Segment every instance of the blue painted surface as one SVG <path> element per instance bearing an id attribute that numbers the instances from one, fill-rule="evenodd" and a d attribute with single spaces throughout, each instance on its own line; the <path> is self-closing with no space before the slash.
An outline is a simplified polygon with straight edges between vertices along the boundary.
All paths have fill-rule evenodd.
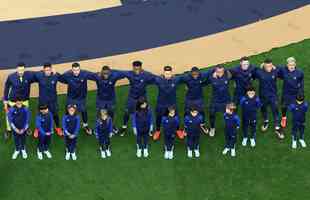
<path id="1" fill-rule="evenodd" d="M 162 46 L 219 32 L 244 25 L 289 11 L 308 4 L 310 0 L 149 0 L 145 2 L 138 0 L 123 0 L 123 6 L 82 13 L 23 20 L 0 22 L 0 66 L 4 69 L 15 67 L 18 62 L 24 62 L 29 66 L 40 65 L 45 62 L 50 62 L 54 64 L 102 57 Z"/>

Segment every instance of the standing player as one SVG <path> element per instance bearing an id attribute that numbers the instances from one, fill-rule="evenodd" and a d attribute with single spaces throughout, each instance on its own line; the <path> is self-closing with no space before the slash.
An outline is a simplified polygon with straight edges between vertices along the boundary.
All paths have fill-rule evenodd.
<path id="1" fill-rule="evenodd" d="M 62 135 L 62 131 L 60 127 L 60 121 L 58 111 L 57 89 L 57 84 L 60 74 L 53 72 L 53 69 L 51 64 L 50 63 L 46 63 L 43 67 L 43 71 L 35 72 L 34 78 L 35 76 L 35 82 L 38 82 L 39 88 L 39 105 L 47 105 L 49 112 L 51 112 L 52 113 L 56 128 L 55 128 L 57 135 L 61 136 Z"/>
<path id="2" fill-rule="evenodd" d="M 257 118 L 257 110 L 261 107 L 261 103 L 260 99 L 256 95 L 256 93 L 254 87 L 248 87 L 246 91 L 246 95 L 240 99 L 240 105 L 242 109 L 242 124 L 243 136 L 242 145 L 246 147 L 249 135 L 248 132 L 250 127 L 251 134 L 251 136 L 250 143 L 251 147 L 255 147 L 256 145 L 256 138 Z"/>
<path id="3" fill-rule="evenodd" d="M 110 137 L 112 137 L 113 125 L 112 118 L 109 116 L 108 111 L 109 110 L 104 109 L 100 109 L 102 110 L 99 110 L 97 119 L 96 123 L 95 132 L 96 137 L 98 140 L 100 148 L 101 156 L 103 159 L 111 156 L 110 143 Z"/>
<path id="4" fill-rule="evenodd" d="M 300 70 L 296 68 L 296 61 L 294 57 L 290 57 L 287 59 L 287 63 L 286 67 L 283 67 L 279 69 L 279 77 L 283 80 L 282 101 L 282 116 L 281 125 L 284 129 L 285 128 L 287 124 L 287 119 L 286 115 L 288 106 L 293 103 L 295 103 L 296 98 L 298 94 L 304 94 L 304 73 Z"/>
<path id="5" fill-rule="evenodd" d="M 246 90 L 248 86 L 250 86 L 253 79 L 253 73 L 255 69 L 255 67 L 251 65 L 249 60 L 248 57 L 242 57 L 240 60 L 240 65 L 237 66 L 229 70 L 232 75 L 232 78 L 235 82 L 235 87 L 233 101 L 234 102 L 236 106 L 238 106 L 242 97 L 246 95 Z"/>
<path id="6" fill-rule="evenodd" d="M 59 77 L 59 81 L 63 83 L 68 85 L 67 94 L 67 105 L 76 105 L 77 107 L 78 112 L 80 112 L 82 116 L 83 126 L 84 129 L 87 134 L 91 136 L 92 132 L 91 128 L 89 128 L 88 123 L 88 115 L 86 106 L 87 88 L 87 81 L 90 80 L 94 80 L 94 73 L 85 70 L 81 70 L 79 63 L 74 63 L 72 64 L 72 68 L 71 70 L 66 72 Z"/>
<path id="7" fill-rule="evenodd" d="M 17 99 L 18 96 L 22 102 L 23 106 L 29 107 L 29 100 L 31 84 L 34 80 L 34 76 L 33 72 L 27 71 L 25 71 L 25 64 L 23 63 L 19 63 L 16 69 L 16 72 L 13 73 L 8 76 L 5 85 L 3 99 L 4 106 L 4 110 L 7 114 L 8 112 L 10 107 L 14 106 Z M 7 139 L 11 134 L 12 130 L 9 124 L 9 122 L 7 116 L 6 117 L 6 131 L 3 138 Z"/>
<path id="8" fill-rule="evenodd" d="M 278 102 L 277 85 L 277 79 L 279 75 L 279 71 L 273 64 L 271 59 L 266 59 L 262 65 L 262 68 L 256 68 L 255 73 L 254 71 L 254 76 L 259 82 L 259 97 L 262 102 L 262 106 L 261 109 L 264 121 L 264 122 L 261 128 L 263 132 L 267 130 L 269 126 L 268 114 L 267 109 L 270 105 L 274 120 L 274 122 L 275 132 L 279 139 L 283 139 L 284 138 L 284 134 L 282 132 L 280 128 L 279 119 Z"/>
<path id="9" fill-rule="evenodd" d="M 21 153 L 23 159 L 27 159 L 28 156 L 26 150 L 25 146 L 26 138 L 26 131 L 28 130 L 30 121 L 30 112 L 28 108 L 23 105 L 23 99 L 17 96 L 15 99 L 14 106 L 9 108 L 8 114 L 8 118 L 9 124 L 13 133 L 15 144 L 15 150 L 12 156 L 13 160 L 17 159 L 18 155 Z"/>
<path id="10" fill-rule="evenodd" d="M 142 151 L 143 153 L 143 157 L 147 157 L 149 156 L 148 145 L 148 139 L 151 134 L 153 130 L 153 122 L 152 111 L 144 97 L 140 97 L 137 103 L 136 111 L 134 113 L 132 117 L 132 125 L 133 131 L 136 136 L 137 146 L 137 150 L 136 155 L 139 159 L 142 155 Z"/>
<path id="11" fill-rule="evenodd" d="M 197 67 L 192 67 L 190 74 L 183 76 L 182 81 L 182 82 L 186 84 L 187 88 L 186 96 L 185 101 L 185 115 L 188 115 L 190 112 L 190 108 L 192 107 L 196 107 L 203 118 L 204 123 L 205 121 L 204 102 L 203 93 L 203 89 L 205 80 L 208 78 L 210 72 L 209 71 L 205 72 L 201 72 Z M 207 128 L 203 129 L 206 130 L 206 129 Z"/>
<path id="12" fill-rule="evenodd" d="M 224 112 L 225 130 L 225 138 L 226 142 L 225 147 L 222 153 L 224 155 L 226 155 L 229 151 L 231 152 L 231 156 L 234 157 L 236 156 L 235 143 L 236 145 L 237 135 L 237 129 L 239 129 L 240 125 L 240 120 L 237 114 L 235 113 L 236 107 L 233 103 L 229 103 L 228 105 L 227 103 L 225 114 Z"/>
<path id="13" fill-rule="evenodd" d="M 207 84 L 211 84 L 212 88 L 212 96 L 210 105 L 209 109 L 210 115 L 210 126 L 211 128 L 209 134 L 212 138 L 215 134 L 215 129 L 216 113 L 219 112 L 225 113 L 226 104 L 230 102 L 231 100 L 230 94 L 229 91 L 229 83 L 231 79 L 231 73 L 227 70 L 221 65 L 219 65 L 215 67 L 214 72 L 209 74 L 208 80 L 204 83 Z"/>
<path id="14" fill-rule="evenodd" d="M 150 73 L 146 71 L 143 70 L 141 61 L 134 61 L 133 64 L 133 70 L 131 71 L 124 72 L 125 77 L 129 80 L 130 85 L 127 103 L 127 108 L 124 115 L 123 120 L 123 124 L 121 130 L 121 136 L 125 136 L 124 135 L 127 129 L 127 125 L 130 117 L 135 111 L 138 100 L 140 97 L 144 97 L 146 100 L 146 89 L 147 85 L 152 84 L 154 76 Z"/>
<path id="15" fill-rule="evenodd" d="M 308 103 L 304 101 L 304 96 L 301 94 L 299 94 L 296 98 L 296 102 L 289 105 L 289 109 L 292 113 L 292 148 L 295 149 L 297 148 L 297 140 L 299 137 L 299 141 L 302 147 L 304 148 L 306 147 L 306 143 L 304 140 L 304 133 L 306 118 L 306 113 L 308 110 Z M 299 132 L 299 136 L 298 138 L 297 132 Z"/>
<path id="16" fill-rule="evenodd" d="M 104 109 L 108 111 L 109 117 L 114 118 L 114 110 L 116 97 L 115 90 L 115 85 L 117 81 L 124 78 L 125 76 L 123 72 L 115 70 L 110 70 L 112 69 L 108 66 L 103 66 L 101 72 L 98 74 L 94 74 L 94 79 L 96 82 L 97 88 L 96 105 L 97 111 Z M 118 131 L 116 127 L 113 127 L 113 132 L 117 134 Z"/>
<path id="17" fill-rule="evenodd" d="M 154 79 L 155 84 L 159 87 L 158 88 L 159 93 L 157 98 L 156 113 L 156 130 L 153 136 L 153 140 L 158 140 L 160 137 L 160 130 L 162 119 L 163 116 L 167 114 L 167 109 L 172 106 L 175 107 L 176 105 L 176 92 L 177 86 L 181 81 L 182 76 L 177 76 L 175 77 L 172 72 L 172 67 L 170 66 L 165 66 L 164 68 L 164 72 L 162 76 L 156 76 Z M 177 134 L 180 139 L 183 139 L 184 137 L 183 131 L 179 130 L 178 129 Z"/>

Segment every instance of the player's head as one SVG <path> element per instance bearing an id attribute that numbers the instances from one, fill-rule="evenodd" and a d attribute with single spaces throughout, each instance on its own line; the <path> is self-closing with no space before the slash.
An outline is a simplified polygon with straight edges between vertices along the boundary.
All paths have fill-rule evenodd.
<path id="1" fill-rule="evenodd" d="M 73 63 L 72 66 L 72 71 L 74 76 L 78 76 L 80 73 L 81 69 L 80 68 L 80 64 L 78 63 Z"/>
<path id="2" fill-rule="evenodd" d="M 15 105 L 18 109 L 19 108 L 23 107 L 23 101 L 21 97 L 17 97 L 15 100 Z"/>
<path id="3" fill-rule="evenodd" d="M 144 97 L 140 97 L 137 102 L 137 104 L 136 108 L 138 111 L 141 110 L 146 110 L 148 108 L 148 104 L 146 98 Z"/>
<path id="4" fill-rule="evenodd" d="M 45 75 L 48 76 L 50 76 L 52 73 L 52 67 L 51 63 L 45 63 L 43 66 L 43 70 Z"/>
<path id="5" fill-rule="evenodd" d="M 111 72 L 111 70 L 109 66 L 103 66 L 101 70 L 101 73 L 100 74 L 103 79 L 108 79 L 109 76 Z"/>
<path id="6" fill-rule="evenodd" d="M 168 109 L 168 116 L 173 117 L 175 116 L 176 112 L 175 106 L 169 106 Z"/>
<path id="7" fill-rule="evenodd" d="M 108 110 L 106 109 L 100 109 L 99 114 L 100 119 L 105 120 L 108 118 Z"/>
<path id="8" fill-rule="evenodd" d="M 252 86 L 248 86 L 246 90 L 246 93 L 249 98 L 251 98 L 255 97 L 256 92 L 254 87 Z"/>
<path id="9" fill-rule="evenodd" d="M 18 75 L 21 76 L 23 76 L 25 69 L 25 63 L 21 63 L 23 62 L 19 63 L 18 64 L 16 70 Z"/>
<path id="10" fill-rule="evenodd" d="M 67 107 L 67 113 L 72 116 L 73 115 L 75 115 L 77 110 L 77 106 L 74 104 L 69 104 Z"/>
<path id="11" fill-rule="evenodd" d="M 298 94 L 296 98 L 296 102 L 299 104 L 302 104 L 303 103 L 305 98 L 303 94 Z"/>
<path id="12" fill-rule="evenodd" d="M 136 74 L 139 74 L 142 70 L 142 62 L 140 61 L 134 61 L 132 64 L 133 68 L 133 72 Z"/>
<path id="13" fill-rule="evenodd" d="M 247 57 L 242 57 L 240 60 L 240 65 L 242 70 L 247 70 L 248 69 L 250 65 L 249 58 Z"/>
<path id="14" fill-rule="evenodd" d="M 265 58 L 263 65 L 263 69 L 267 72 L 271 72 L 273 70 L 273 66 L 274 67 L 271 59 L 267 58 L 266 60 Z"/>
<path id="15" fill-rule="evenodd" d="M 199 113 L 198 109 L 194 106 L 193 105 L 190 109 L 190 112 L 191 116 L 196 117 Z"/>
<path id="16" fill-rule="evenodd" d="M 234 113 L 236 109 L 236 105 L 233 103 L 228 103 L 226 106 L 226 113 L 230 114 Z"/>
<path id="17" fill-rule="evenodd" d="M 296 68 L 296 59 L 294 57 L 291 57 L 287 58 L 287 67 L 290 72 L 293 72 Z"/>
<path id="18" fill-rule="evenodd" d="M 215 68 L 215 72 L 217 77 L 221 77 L 224 76 L 225 70 L 224 66 L 222 65 L 217 65 Z"/>
<path id="19" fill-rule="evenodd" d="M 170 66 L 166 66 L 163 68 L 164 72 L 163 75 L 165 79 L 171 79 L 173 75 L 172 71 L 172 67 Z"/>
<path id="20" fill-rule="evenodd" d="M 200 73 L 200 71 L 198 67 L 192 67 L 191 70 L 191 76 L 195 79 L 197 79 L 199 77 Z"/>
<path id="21" fill-rule="evenodd" d="M 39 112 L 43 114 L 47 114 L 49 110 L 48 111 L 48 106 L 45 104 L 41 105 L 39 105 Z"/>

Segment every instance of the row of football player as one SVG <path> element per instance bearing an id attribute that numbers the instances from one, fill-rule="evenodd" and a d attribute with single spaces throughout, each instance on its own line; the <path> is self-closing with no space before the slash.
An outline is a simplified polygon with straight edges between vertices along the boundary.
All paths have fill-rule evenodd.
<path id="1" fill-rule="evenodd" d="M 140 91 L 145 97 L 146 93 L 145 86 L 155 82 L 159 88 L 159 93 L 156 111 L 156 131 L 154 134 L 154 139 L 158 138 L 160 133 L 159 129 L 162 116 L 169 105 L 175 105 L 176 101 L 176 83 L 185 82 L 188 88 L 185 102 L 187 109 L 193 104 L 204 118 L 202 94 L 202 87 L 211 83 L 213 91 L 210 108 L 210 121 L 211 127 L 210 136 L 213 136 L 215 132 L 214 126 L 215 120 L 215 113 L 219 111 L 223 111 L 230 98 L 228 87 L 229 80 L 234 79 L 236 82 L 236 87 L 234 100 L 238 103 L 242 93 L 245 93 L 246 86 L 250 84 L 253 78 L 258 78 L 260 87 L 260 96 L 262 99 L 262 110 L 264 118 L 263 130 L 268 129 L 268 123 L 266 107 L 270 103 L 274 115 L 276 131 L 280 139 L 284 136 L 281 132 L 277 122 L 278 122 L 276 83 L 278 77 L 284 80 L 282 104 L 283 103 L 282 113 L 284 114 L 282 121 L 285 127 L 286 121 L 286 110 L 288 105 L 295 102 L 295 98 L 298 93 L 303 94 L 303 74 L 301 70 L 296 69 L 296 62 L 294 58 L 287 58 L 287 67 L 276 68 L 268 58 L 262 65 L 262 69 L 251 66 L 247 58 L 242 58 L 239 66 L 232 69 L 226 70 L 221 66 L 218 66 L 205 73 L 200 72 L 198 68 L 193 67 L 190 74 L 176 77 L 172 77 L 172 68 L 168 66 L 164 68 L 164 75 L 161 77 L 155 77 L 151 74 L 142 70 L 142 63 L 138 61 L 133 63 L 133 72 L 125 72 L 113 70 L 105 66 L 99 75 L 81 70 L 77 63 L 73 64 L 72 69 L 63 75 L 51 72 L 51 65 L 45 65 L 43 72 L 31 73 L 29 71 L 27 77 L 23 71 L 23 65 L 19 66 L 17 72 L 9 76 L 6 85 L 6 90 L 5 95 L 13 97 L 16 96 L 18 86 L 22 85 L 24 90 L 29 88 L 34 79 L 39 82 L 40 93 L 39 102 L 42 106 L 44 101 L 48 102 L 48 106 L 52 113 L 57 127 L 57 115 L 55 111 L 57 107 L 57 99 L 55 86 L 58 80 L 65 82 L 69 85 L 68 92 L 68 102 L 76 102 L 77 108 L 82 112 L 83 124 L 87 131 L 90 130 L 84 120 L 87 116 L 85 101 L 87 90 L 86 74 L 90 80 L 95 80 L 98 86 L 97 95 L 97 108 L 107 108 L 113 118 L 113 108 L 115 100 L 114 84 L 118 79 L 126 77 L 130 82 L 130 90 L 128 100 L 128 108 L 124 118 L 124 124 L 122 128 L 122 133 L 126 130 L 129 114 L 134 112 L 137 98 L 135 98 Z M 55 89 L 56 100 L 52 101 L 47 101 L 46 96 L 53 97 L 51 93 Z M 49 89 L 51 95 L 41 95 L 41 91 L 46 92 L 44 89 Z M 73 98 L 72 91 L 76 91 L 76 97 L 79 93 L 83 98 Z M 9 104 L 14 105 L 15 102 L 5 101 L 5 108 L 7 109 Z M 14 76 L 17 83 L 15 87 L 10 86 L 14 81 Z M 65 75 L 68 75 L 67 81 L 63 80 Z M 80 89 L 72 90 L 75 86 Z M 183 133 L 179 130 L 178 132 L 180 136 Z M 7 93 L 9 88 L 11 94 Z M 24 95 L 27 96 L 27 89 Z M 22 102 L 27 104 L 27 100 Z M 80 83 L 78 87 L 76 82 Z M 60 128 L 57 128 L 58 132 Z"/>
<path id="2" fill-rule="evenodd" d="M 169 106 L 166 114 L 162 119 L 161 125 L 164 137 L 164 159 L 173 159 L 174 155 L 174 142 L 177 135 L 181 140 L 186 136 L 187 157 L 193 158 L 193 152 L 195 157 L 200 157 L 199 147 L 201 132 L 208 134 L 203 117 L 196 107 L 192 106 L 184 119 L 184 130 L 183 134 L 178 134 L 180 122 L 179 117 L 174 106 Z M 149 138 L 153 132 L 153 122 L 152 111 L 145 98 L 141 97 L 138 101 L 136 106 L 136 110 L 132 116 L 132 122 L 133 132 L 136 137 L 137 149 L 136 155 L 138 158 L 142 157 L 149 157 L 149 151 L 148 146 Z M 15 106 L 9 109 L 8 116 L 13 133 L 15 144 L 15 150 L 11 159 L 16 159 L 20 153 L 25 160 L 28 157 L 25 146 L 26 138 L 26 132 L 29 126 L 30 111 L 27 107 L 23 106 L 22 101 L 18 99 L 15 103 Z M 254 87 L 247 88 L 246 96 L 241 99 L 243 135 L 242 146 L 246 146 L 248 136 L 248 129 L 251 129 L 250 142 L 251 148 L 256 146 L 256 119 L 257 111 L 262 105 L 258 97 L 256 97 Z M 37 153 L 38 159 L 42 160 L 44 153 L 47 158 L 52 158 L 49 147 L 54 128 L 53 117 L 46 104 L 39 107 L 39 112 L 36 117 L 36 128 L 38 131 L 33 135 L 38 138 Z M 65 159 L 77 160 L 76 148 L 77 140 L 80 129 L 80 118 L 78 114 L 76 105 L 68 105 L 66 114 L 63 117 L 62 123 L 65 146 Z M 95 135 L 98 141 L 101 158 L 111 157 L 110 139 L 113 134 L 113 121 L 107 109 L 101 109 L 98 112 L 95 128 Z M 232 157 L 236 156 L 236 151 L 237 131 L 240 127 L 240 120 L 236 112 L 236 106 L 232 103 L 228 103 L 224 113 L 224 118 L 225 126 L 224 130 L 226 143 L 222 153 L 225 155 L 229 152 Z M 304 149 L 305 148 L 304 133 L 305 114 L 308 108 L 308 104 L 304 102 L 304 95 L 298 95 L 295 102 L 288 107 L 292 114 L 292 120 L 293 124 L 292 133 L 292 148 L 297 148 L 297 138 Z"/>

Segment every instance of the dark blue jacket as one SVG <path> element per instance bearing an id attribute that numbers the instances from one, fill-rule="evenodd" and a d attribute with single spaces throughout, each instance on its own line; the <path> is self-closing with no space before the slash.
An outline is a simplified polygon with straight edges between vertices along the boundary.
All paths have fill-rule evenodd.
<path id="1" fill-rule="evenodd" d="M 20 81 L 20 77 L 16 72 L 9 75 L 5 83 L 3 99 L 5 101 L 11 100 L 9 101 L 15 101 L 17 97 L 20 98 L 25 101 L 25 100 L 29 100 L 31 84 L 32 83 L 34 82 L 34 73 L 29 71 L 25 71 L 22 77 L 22 81 Z"/>
<path id="2" fill-rule="evenodd" d="M 67 93 L 67 97 L 71 99 L 78 100 L 85 100 L 87 95 L 87 81 L 89 80 L 93 80 L 95 79 L 94 74 L 96 74 L 88 71 L 82 70 L 81 70 L 79 75 L 78 76 L 74 76 L 72 71 L 70 70 L 66 72 L 59 77 L 59 81 L 63 83 L 68 85 Z"/>
<path id="3" fill-rule="evenodd" d="M 111 72 L 108 78 L 107 79 L 103 79 L 100 75 L 101 74 L 94 74 L 94 77 L 96 82 L 97 88 L 97 100 L 104 101 L 115 101 L 115 85 L 117 81 L 124 78 L 125 76 L 125 74 L 123 72 L 114 70 L 111 70 Z"/>
<path id="4" fill-rule="evenodd" d="M 309 107 L 307 102 L 303 102 L 302 104 L 295 103 L 290 105 L 288 108 L 292 113 L 293 119 L 293 123 L 296 124 L 304 124 L 306 120 L 306 112 L 308 111 L 308 107 Z"/>
<path id="5" fill-rule="evenodd" d="M 254 78 L 259 80 L 259 94 L 260 98 L 277 98 L 277 80 L 279 76 L 279 71 L 277 67 L 277 69 L 273 69 L 271 72 L 267 72 L 263 69 L 259 68 L 256 68 L 254 72 Z"/>
<path id="6" fill-rule="evenodd" d="M 209 74 L 208 79 L 205 83 L 206 84 L 211 84 L 212 88 L 212 103 L 227 103 L 231 101 L 231 99 L 229 91 L 229 82 L 231 79 L 230 73 L 227 73 L 227 70 L 224 75 L 220 78 L 214 78 L 212 73 Z"/>
<path id="7" fill-rule="evenodd" d="M 291 72 L 286 68 L 288 67 L 282 67 L 280 68 L 279 69 L 279 79 L 280 77 L 283 81 L 283 90 L 282 92 L 284 96 L 292 96 L 294 97 L 298 95 L 296 94 L 303 94 L 304 92 L 304 74 L 301 70 L 297 69 L 292 72 Z"/>
<path id="8" fill-rule="evenodd" d="M 109 116 L 106 120 L 98 119 L 97 118 L 95 130 L 96 137 L 103 136 L 110 136 L 111 132 L 112 134 L 113 128 L 113 124 L 111 116 L 110 118 Z"/>
<path id="9" fill-rule="evenodd" d="M 165 78 L 161 76 L 157 76 L 156 78 L 155 76 L 154 82 L 157 86 L 158 88 L 157 105 L 167 107 L 167 106 L 176 105 L 176 95 L 177 85 L 181 82 L 181 78 L 180 76 L 174 77 L 170 79 L 165 79 Z"/>
<path id="10" fill-rule="evenodd" d="M 36 127 L 39 131 L 40 135 L 46 135 L 46 133 L 53 133 L 53 117 L 51 113 L 52 112 L 49 112 L 46 114 L 39 113 L 36 117 Z"/>
<path id="11" fill-rule="evenodd" d="M 10 108 L 8 114 L 8 118 L 10 125 L 15 132 L 17 128 L 18 129 L 20 130 L 23 129 L 25 130 L 29 128 L 30 118 L 30 112 L 28 108 L 24 107 L 18 108 L 15 106 Z"/>
<path id="12" fill-rule="evenodd" d="M 38 82 L 39 88 L 39 104 L 57 103 L 57 84 L 60 74 L 58 73 L 53 74 L 49 76 L 46 76 L 43 71 L 39 71 L 41 72 L 36 72 L 34 78 L 35 76 L 35 82 Z"/>
<path id="13" fill-rule="evenodd" d="M 194 117 L 191 115 L 186 115 L 184 119 L 184 127 L 186 132 L 188 136 L 196 136 L 200 135 L 201 131 L 201 125 L 204 124 L 203 118 L 201 114 L 198 114 L 198 115 Z"/>
<path id="14" fill-rule="evenodd" d="M 262 105 L 261 101 L 260 101 L 259 97 L 255 96 L 252 98 L 247 97 L 249 96 L 243 96 L 240 101 L 240 105 L 242 109 L 242 114 L 244 119 L 247 119 L 256 120 L 257 112 L 257 111 Z"/>
<path id="15" fill-rule="evenodd" d="M 79 134 L 80 126 L 80 119 L 79 115 L 70 115 L 68 114 L 63 116 L 62 123 L 65 137 L 66 136 L 70 135 L 69 134 L 77 136 Z"/>
<path id="16" fill-rule="evenodd" d="M 205 80 L 208 78 L 209 74 L 209 72 L 201 72 L 198 78 L 193 78 L 191 74 L 186 74 L 186 75 L 182 77 L 181 81 L 186 84 L 188 91 L 187 89 L 186 98 L 188 100 L 196 100 L 203 99 L 203 89 Z"/>
<path id="17" fill-rule="evenodd" d="M 175 134 L 179 127 L 179 118 L 176 114 L 174 117 L 166 116 L 163 117 L 162 120 L 163 131 L 165 135 L 170 136 L 175 135 Z"/>
<path id="18" fill-rule="evenodd" d="M 126 71 L 125 70 L 124 75 L 129 81 L 130 85 L 129 94 L 127 95 L 131 98 L 138 99 L 139 97 L 146 96 L 146 88 L 148 84 L 152 84 L 153 83 L 154 75 L 146 71 L 142 71 L 141 73 L 137 74 L 136 74 L 132 71 Z"/>
<path id="19" fill-rule="evenodd" d="M 225 112 L 224 114 L 225 128 L 226 133 L 236 134 L 234 133 L 236 133 L 236 129 L 240 127 L 240 120 L 237 114 L 233 113 L 234 114 L 229 114 Z"/>
<path id="20" fill-rule="evenodd" d="M 136 110 L 132 117 L 132 128 L 136 129 L 138 133 L 144 133 L 148 132 L 152 129 L 153 125 L 153 120 L 152 111 L 148 106 L 148 109 L 137 111 Z"/>
<path id="21" fill-rule="evenodd" d="M 232 73 L 232 78 L 235 82 L 235 86 L 236 86 L 235 90 L 235 94 L 241 96 L 245 95 L 246 91 L 246 89 L 251 83 L 253 79 L 253 75 L 255 68 L 251 64 L 247 70 L 243 70 L 240 65 L 228 70 Z"/>

